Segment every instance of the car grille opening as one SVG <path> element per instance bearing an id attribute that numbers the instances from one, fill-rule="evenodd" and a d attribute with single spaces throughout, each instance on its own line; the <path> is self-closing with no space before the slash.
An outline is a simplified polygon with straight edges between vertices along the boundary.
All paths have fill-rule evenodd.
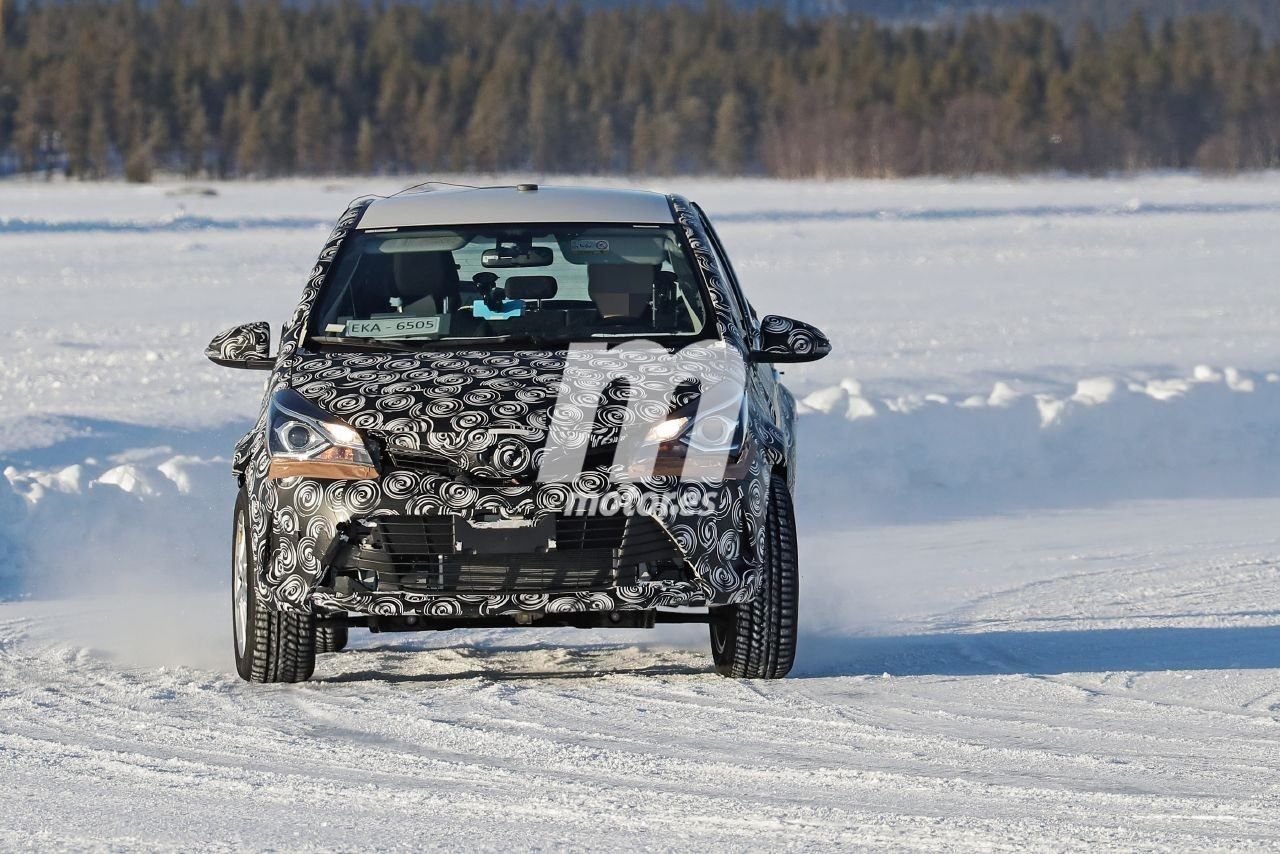
<path id="1" fill-rule="evenodd" d="M 391 464 L 395 468 L 427 475 L 453 477 L 460 473 L 461 469 L 456 462 L 447 458 L 428 453 L 414 452 L 398 449 L 388 449 L 385 453 L 386 458 Z"/>
<path id="2" fill-rule="evenodd" d="M 601 591 L 648 581 L 688 580 L 691 576 L 673 541 L 655 521 L 645 516 L 555 516 L 553 526 L 544 520 L 540 529 L 553 534 L 553 545 L 529 551 L 480 550 L 479 554 L 458 550 L 461 534 L 452 515 L 388 516 L 356 520 L 345 526 L 346 544 L 337 550 L 331 568 L 335 587 L 339 589 L 444 593 L 537 593 Z"/>

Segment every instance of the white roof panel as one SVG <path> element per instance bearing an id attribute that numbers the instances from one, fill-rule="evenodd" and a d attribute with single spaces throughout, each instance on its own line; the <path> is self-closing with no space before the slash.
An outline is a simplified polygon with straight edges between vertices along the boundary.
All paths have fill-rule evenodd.
<path id="1" fill-rule="evenodd" d="M 518 190 L 513 186 L 464 189 L 451 187 L 375 200 L 366 210 L 358 225 L 360 229 L 391 228 L 395 227 L 564 222 L 654 224 L 672 224 L 674 220 L 666 197 L 662 194 L 644 191 L 591 188 L 540 187 L 536 190 Z"/>

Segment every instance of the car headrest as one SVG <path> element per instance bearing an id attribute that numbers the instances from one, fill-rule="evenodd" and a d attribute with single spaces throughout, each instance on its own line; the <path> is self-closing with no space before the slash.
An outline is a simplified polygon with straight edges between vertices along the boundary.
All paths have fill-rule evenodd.
<path id="1" fill-rule="evenodd" d="M 647 264 L 605 264 L 588 264 L 588 292 L 602 318 L 640 318 L 651 299 L 657 266 Z"/>
<path id="2" fill-rule="evenodd" d="M 457 294 L 458 274 L 451 252 L 443 251 L 397 253 L 393 257 L 393 267 L 395 287 L 399 296 L 409 303 L 429 297 L 439 299 Z"/>
<path id="3" fill-rule="evenodd" d="M 558 290 L 557 280 L 553 276 L 545 275 L 525 275 L 523 276 L 510 276 L 505 279 L 503 287 L 506 297 L 510 299 L 539 300 L 553 299 L 556 295 Z"/>

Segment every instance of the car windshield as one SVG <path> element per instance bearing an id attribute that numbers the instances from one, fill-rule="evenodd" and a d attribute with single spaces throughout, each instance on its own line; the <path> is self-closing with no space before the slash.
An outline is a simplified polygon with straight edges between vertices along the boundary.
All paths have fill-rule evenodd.
<path id="1" fill-rule="evenodd" d="M 312 341 L 370 347 L 412 347 L 480 340 L 550 343 L 600 339 L 708 337 L 707 305 L 701 283 L 672 227 L 560 224 L 401 229 L 352 233 L 311 312 L 309 334 Z"/>

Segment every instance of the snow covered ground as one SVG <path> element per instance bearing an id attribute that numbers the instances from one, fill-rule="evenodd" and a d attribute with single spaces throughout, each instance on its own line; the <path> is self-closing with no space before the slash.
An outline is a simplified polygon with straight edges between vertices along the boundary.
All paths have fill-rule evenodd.
<path id="1" fill-rule="evenodd" d="M 803 399 L 800 507 L 804 634 L 794 677 L 779 683 L 732 683 L 710 673 L 704 630 L 679 626 L 646 633 L 537 631 L 358 636 L 352 652 L 322 656 L 312 684 L 250 687 L 231 674 L 226 558 L 232 486 L 225 457 L 255 412 L 262 376 L 214 368 L 199 354 L 213 331 L 240 321 L 285 318 L 330 224 L 352 195 L 396 187 L 355 181 L 215 185 L 217 196 L 180 193 L 181 186 L 0 184 L 0 289 L 6 322 L 0 350 L 0 752 L 0 847 L 550 848 L 850 847 L 1162 848 L 1280 846 L 1280 333 L 1280 174 L 1226 180 L 1165 175 L 1100 181 L 668 182 L 712 213 L 758 308 L 814 321 L 830 333 L 837 351 L 822 363 L 787 367 L 786 379 Z"/>

